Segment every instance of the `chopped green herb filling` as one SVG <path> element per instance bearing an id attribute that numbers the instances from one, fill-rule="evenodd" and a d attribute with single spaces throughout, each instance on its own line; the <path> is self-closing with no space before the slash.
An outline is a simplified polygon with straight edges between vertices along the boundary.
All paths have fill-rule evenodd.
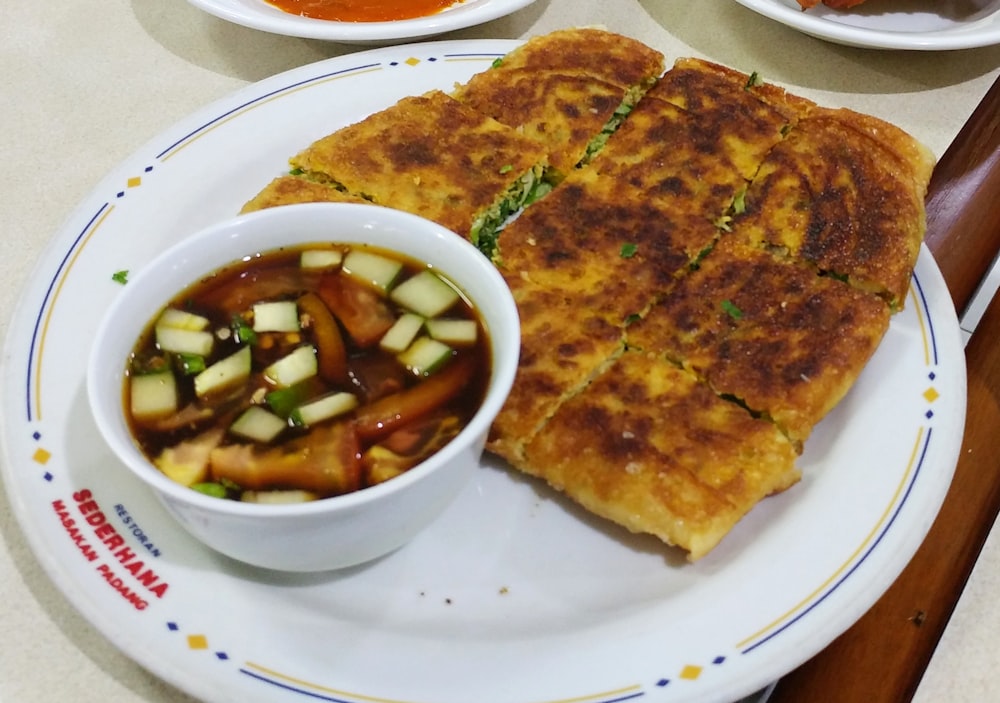
<path id="1" fill-rule="evenodd" d="M 492 259 L 496 256 L 498 248 L 497 241 L 500 230 L 508 218 L 523 207 L 532 203 L 551 190 L 551 185 L 544 180 L 544 166 L 538 165 L 514 180 L 504 197 L 499 200 L 491 207 L 479 215 L 470 230 L 470 241 L 488 257 Z"/>
<path id="2" fill-rule="evenodd" d="M 764 84 L 762 77 L 758 74 L 759 73 L 755 71 L 750 74 L 746 83 L 744 87 L 745 90 L 750 90 L 751 88 L 760 86 Z"/>
<path id="3" fill-rule="evenodd" d="M 729 215 L 723 215 L 716 219 L 713 223 L 715 227 L 726 232 L 731 232 L 731 225 L 732 217 Z"/>
<path id="4" fill-rule="evenodd" d="M 746 208 L 745 197 L 747 192 L 745 187 L 739 190 L 735 195 L 732 204 L 732 212 L 737 215 L 744 213 Z"/>
<path id="5" fill-rule="evenodd" d="M 743 318 L 743 312 L 734 304 L 729 300 L 723 300 L 721 303 L 721 308 L 731 317 L 736 320 Z"/>

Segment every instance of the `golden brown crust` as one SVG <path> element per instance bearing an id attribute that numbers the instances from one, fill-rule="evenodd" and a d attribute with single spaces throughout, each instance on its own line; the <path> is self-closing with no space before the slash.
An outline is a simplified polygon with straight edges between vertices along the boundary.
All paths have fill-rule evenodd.
<path id="1" fill-rule="evenodd" d="M 440 91 L 433 91 L 421 96 L 404 98 L 393 106 L 319 140 L 291 159 L 291 164 L 316 179 L 324 179 L 377 204 L 389 206 L 426 217 L 460 234 L 468 235 L 477 217 L 505 196 L 508 188 L 524 173 L 545 162 L 544 149 L 533 140 L 464 105 Z"/>
<path id="2" fill-rule="evenodd" d="M 537 69 L 564 74 L 578 74 L 598 79 L 625 88 L 640 84 L 658 76 L 663 72 L 664 59 L 661 53 L 632 38 L 601 29 L 584 27 L 559 30 L 532 38 L 503 57 L 498 68 L 503 71 L 520 68 Z"/>
<path id="3" fill-rule="evenodd" d="M 590 510 L 634 531 L 654 534 L 670 544 L 682 545 L 694 560 L 703 556 L 763 497 L 786 488 L 798 480 L 794 447 L 769 423 L 754 419 L 740 407 L 722 399 L 675 366 L 647 354 L 630 350 L 580 392 L 565 402 L 526 448 L 522 470 L 540 476 Z"/>
<path id="4" fill-rule="evenodd" d="M 602 129 L 625 99 L 627 90 L 620 86 L 580 74 L 564 74 L 549 70 L 519 68 L 507 70 L 491 70 L 477 74 L 466 84 L 456 90 L 455 97 L 477 110 L 543 144 L 547 152 L 549 165 L 562 177 L 571 172 L 586 156 L 589 143 Z"/>
<path id="5" fill-rule="evenodd" d="M 878 296 L 852 288 L 837 279 L 818 275 L 814 270 L 778 259 L 768 252 L 750 248 L 727 234 L 694 272 L 683 278 L 645 318 L 628 329 L 628 344 L 673 360 L 707 381 L 717 394 L 737 399 L 755 413 L 772 419 L 796 444 L 805 441 L 812 429 L 847 392 L 879 344 L 889 324 L 889 309 Z"/>
<path id="6" fill-rule="evenodd" d="M 430 217 L 463 234 L 520 174 L 549 159 L 563 172 L 555 190 L 520 213 L 500 234 L 497 264 L 513 292 L 521 317 L 522 353 L 513 389 L 491 430 L 487 448 L 528 474 L 539 476 L 588 509 L 636 532 L 649 532 L 688 551 L 693 560 L 705 554 L 762 498 L 799 480 L 794 457 L 815 424 L 845 395 L 887 328 L 890 308 L 902 302 L 923 234 L 923 198 L 934 159 L 913 139 L 882 121 L 845 110 L 828 110 L 716 63 L 680 58 L 586 166 L 575 169 L 578 152 L 620 101 L 662 68 L 662 55 L 632 40 L 596 29 L 575 29 L 534 38 L 455 91 L 461 102 L 438 91 L 414 97 L 318 141 L 291 161 L 312 179 L 277 179 L 247 207 L 331 195 L 328 183 L 380 203 Z"/>
<path id="7" fill-rule="evenodd" d="M 538 284 L 570 291 L 577 295 L 595 294 L 600 300 L 592 303 L 611 307 L 613 323 L 620 324 L 630 315 L 641 312 L 659 292 L 669 286 L 675 277 L 713 243 L 718 232 L 708 217 L 665 209 L 645 191 L 633 188 L 628 183 L 599 175 L 594 168 L 576 172 L 544 199 L 528 208 L 504 230 L 500 238 L 501 268 L 528 278 Z"/>
<path id="8" fill-rule="evenodd" d="M 517 277 L 508 278 L 521 318 L 522 337 L 518 369 L 514 384 L 516 389 L 509 396 L 493 425 L 487 448 L 515 464 L 522 463 L 523 447 L 563 401 L 578 392 L 610 360 L 622 350 L 622 327 L 609 322 L 606 314 L 588 308 L 583 301 L 556 288 L 538 286 Z"/>
<path id="9" fill-rule="evenodd" d="M 550 196 L 526 210 L 500 237 L 503 266 L 522 307 L 523 333 L 531 371 L 516 381 L 508 406 L 495 427 L 490 446 L 521 470 L 544 479 L 589 509 L 634 531 L 649 532 L 686 549 L 693 560 L 708 552 L 758 500 L 797 481 L 794 456 L 815 425 L 847 392 L 887 329 L 890 309 L 881 298 L 832 277 L 820 276 L 814 264 L 746 236 L 745 197 L 771 153 L 782 154 L 789 134 L 829 129 L 838 140 L 847 129 L 843 112 L 824 122 L 828 113 L 812 103 L 750 81 L 750 77 L 704 62 L 683 62 L 652 89 L 587 168 L 572 174 Z M 604 342 L 579 357 L 560 358 L 552 354 L 560 338 L 579 330 L 579 310 L 609 326 L 620 320 L 625 346 L 614 345 L 614 332 L 605 327 Z M 922 149 L 890 138 L 887 153 L 902 174 L 899 198 L 921 197 L 929 175 Z M 875 119 L 849 127 L 856 140 L 898 134 Z M 905 223 L 892 237 L 921 221 L 922 210 L 899 212 Z M 549 352 L 551 365 L 539 364 L 540 350 Z"/>
<path id="10" fill-rule="evenodd" d="M 655 86 L 609 140 L 605 148 L 592 160 L 592 168 L 602 176 L 626 182 L 660 205 L 685 214 L 715 220 L 722 216 L 738 193 L 743 190 L 767 152 L 782 139 L 783 118 L 762 103 L 751 99 L 761 110 L 755 113 L 738 108 L 733 100 L 703 113 L 694 113 L 659 98 Z"/>
<path id="11" fill-rule="evenodd" d="M 653 94 L 695 114 L 703 114 L 720 111 L 735 115 L 738 110 L 756 120 L 773 118 L 769 113 L 777 112 L 785 123 L 792 125 L 811 111 L 815 104 L 810 100 L 788 93 L 783 89 L 756 76 L 746 74 L 716 63 L 695 58 L 683 57 L 677 59 L 672 67 L 657 84 Z"/>
<path id="12" fill-rule="evenodd" d="M 291 175 L 284 175 L 274 179 L 253 198 L 242 207 L 241 214 L 267 208 L 292 204 L 318 202 L 332 202 L 367 203 L 364 199 L 341 191 L 328 184 L 315 182 L 299 176 Z"/>
<path id="13" fill-rule="evenodd" d="M 675 278 L 713 242 L 718 230 L 707 219 L 669 215 L 643 199 L 642 193 L 612 179 L 598 177 L 591 168 L 575 172 L 546 198 L 528 208 L 501 233 L 500 269 L 515 295 L 522 321 L 522 351 L 515 385 L 495 425 L 490 450 L 520 464 L 520 449 L 560 403 L 580 390 L 603 366 L 621 352 L 624 329 L 647 310 L 657 296 L 672 286 Z"/>
<path id="14" fill-rule="evenodd" d="M 853 285 L 882 294 L 895 309 L 902 306 L 925 230 L 924 198 L 933 160 L 924 149 L 891 125 L 848 111 L 816 108 L 771 151 L 746 194 L 746 211 L 734 220 L 733 231 L 755 244 L 775 248 L 833 275 L 847 278 Z"/>
<path id="15" fill-rule="evenodd" d="M 453 93 L 463 102 L 545 145 L 549 156 L 550 178 L 557 182 L 588 157 L 588 147 L 609 123 L 622 105 L 633 106 L 664 70 L 663 55 L 632 39 L 600 30 L 582 28 L 563 30 L 532 38 L 505 56 L 489 70 L 478 73 Z"/>

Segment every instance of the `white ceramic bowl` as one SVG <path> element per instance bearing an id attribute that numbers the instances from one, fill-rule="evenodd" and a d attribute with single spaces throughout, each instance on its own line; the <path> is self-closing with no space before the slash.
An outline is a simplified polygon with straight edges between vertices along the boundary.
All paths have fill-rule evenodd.
<path id="1" fill-rule="evenodd" d="M 325 203 L 285 206 L 249 214 L 212 226 L 180 242 L 132 276 L 100 324 L 89 362 L 87 382 L 91 408 L 104 439 L 123 464 L 150 487 L 177 521 L 203 543 L 236 560 L 263 567 L 288 571 L 322 571 L 359 564 L 396 550 L 431 522 L 456 495 L 477 467 L 489 427 L 513 384 L 520 344 L 519 321 L 512 295 L 493 265 L 475 247 L 441 226 L 410 214 L 375 206 Z M 484 402 L 466 427 L 441 450 L 416 467 L 384 483 L 348 494 L 307 503 L 284 505 L 260 505 L 210 497 L 172 481 L 147 460 L 134 441 L 127 424 L 122 401 L 125 365 L 131 350 L 143 330 L 166 303 L 189 284 L 246 254 L 317 241 L 370 244 L 400 252 L 436 267 L 461 288 L 479 310 L 491 337 L 493 368 Z"/>

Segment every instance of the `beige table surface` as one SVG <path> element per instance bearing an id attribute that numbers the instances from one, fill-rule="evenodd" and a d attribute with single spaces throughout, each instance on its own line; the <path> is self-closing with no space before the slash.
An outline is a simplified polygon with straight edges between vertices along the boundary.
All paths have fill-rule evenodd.
<path id="1" fill-rule="evenodd" d="M 6 164 L 0 177 L 0 314 L 4 334 L 12 310 L 42 248 L 72 210 L 105 174 L 141 145 L 198 108 L 249 83 L 293 67 L 357 50 L 350 46 L 272 35 L 232 25 L 199 11 L 182 0 L 49 0 L 26 3 L 3 0 L 0 27 L 0 151 Z M 445 38 L 517 38 L 570 25 L 597 24 L 636 37 L 664 51 L 669 60 L 679 55 L 701 56 L 761 75 L 825 104 L 849 106 L 894 121 L 941 154 L 1000 70 L 1000 47 L 952 52 L 888 52 L 847 48 L 812 39 L 757 15 L 730 0 L 541 0 L 514 15 Z M 63 700 L 133 702 L 184 701 L 187 696 L 149 674 L 112 645 L 72 608 L 39 567 L 9 506 L 6 488 L 0 490 L 0 702 L 11 703 Z M 997 700 L 995 632 L 1000 631 L 1000 549 L 990 540 L 917 695 L 919 703 Z"/>

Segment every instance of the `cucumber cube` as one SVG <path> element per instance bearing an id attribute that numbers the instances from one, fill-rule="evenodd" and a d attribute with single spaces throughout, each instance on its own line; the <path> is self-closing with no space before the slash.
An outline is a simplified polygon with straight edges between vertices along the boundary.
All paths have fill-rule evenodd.
<path id="1" fill-rule="evenodd" d="M 472 346 L 477 342 L 478 326 L 475 320 L 465 319 L 453 319 L 437 318 L 427 321 L 426 326 L 429 335 L 434 339 L 453 346 Z"/>
<path id="2" fill-rule="evenodd" d="M 207 329 L 210 323 L 209 319 L 196 314 L 174 308 L 166 308 L 156 322 L 157 327 L 162 326 L 194 331 L 201 331 Z"/>
<path id="3" fill-rule="evenodd" d="M 344 272 L 359 281 L 371 285 L 384 293 L 394 284 L 403 268 L 402 262 L 359 249 L 351 249 L 344 258 L 342 268 Z"/>
<path id="4" fill-rule="evenodd" d="M 328 419 L 342 415 L 354 409 L 358 404 L 358 399 L 353 394 L 345 392 L 334 392 L 303 405 L 292 411 L 290 418 L 295 424 L 308 427 Z"/>
<path id="5" fill-rule="evenodd" d="M 233 423 L 230 427 L 230 432 L 237 435 L 257 442 L 268 443 L 276 437 L 288 426 L 285 420 L 259 406 L 254 405 L 245 410 Z"/>
<path id="6" fill-rule="evenodd" d="M 133 418 L 139 421 L 161 418 L 176 412 L 178 404 L 178 396 L 174 374 L 169 370 L 147 374 L 130 376 L 130 408 Z"/>
<path id="7" fill-rule="evenodd" d="M 253 328 L 255 332 L 296 332 L 300 330 L 300 324 L 297 304 L 293 301 L 278 301 L 257 303 L 253 305 L 254 321 Z"/>
<path id="8" fill-rule="evenodd" d="M 214 346 L 214 338 L 211 332 L 190 330 L 185 328 L 157 325 L 155 332 L 157 346 L 163 351 L 181 354 L 189 354 L 199 356 L 209 356 Z"/>
<path id="9" fill-rule="evenodd" d="M 300 257 L 300 267 L 304 269 L 317 270 L 324 270 L 333 269 L 341 265 L 343 258 L 343 253 L 338 249 L 319 249 L 317 250 L 307 250 L 303 251 Z"/>
<path id="10" fill-rule="evenodd" d="M 289 354 L 268 366 L 263 372 L 266 378 L 279 387 L 286 388 L 316 375 L 318 371 L 318 364 L 315 348 L 311 345 L 307 344 L 297 348 Z"/>
<path id="11" fill-rule="evenodd" d="M 196 395 L 203 397 L 212 392 L 246 380 L 249 376 L 251 371 L 251 347 L 242 347 L 240 350 L 216 362 L 194 377 L 194 387 Z"/>
<path id="12" fill-rule="evenodd" d="M 424 318 L 414 313 L 403 313 L 396 321 L 379 342 L 380 348 L 389 353 L 397 354 L 407 349 L 422 329 L 425 322 Z"/>
<path id="13" fill-rule="evenodd" d="M 453 354 L 452 348 L 437 340 L 425 336 L 419 338 L 406 350 L 396 357 L 403 364 L 414 374 L 420 376 L 425 376 L 433 373 L 439 369 L 450 359 Z"/>
<path id="14" fill-rule="evenodd" d="M 459 300 L 459 293 L 451 286 L 434 273 L 428 270 L 424 270 L 398 285 L 390 295 L 391 300 L 402 306 L 427 318 L 436 317 L 447 310 Z"/>

